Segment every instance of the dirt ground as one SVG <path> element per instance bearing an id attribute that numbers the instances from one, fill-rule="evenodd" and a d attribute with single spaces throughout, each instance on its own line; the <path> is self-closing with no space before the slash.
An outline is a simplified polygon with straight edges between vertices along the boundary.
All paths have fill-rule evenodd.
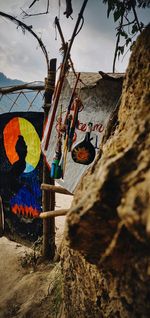
<path id="1" fill-rule="evenodd" d="M 41 262 L 31 248 L 29 248 L 15 242 L 9 240 L 4 236 L 0 238 L 0 318 L 52 318 L 59 317 L 58 313 L 61 305 L 61 276 L 60 265 L 59 263 Z M 58 247 L 62 239 L 65 221 L 65 217 L 56 217 L 56 245 Z M 56 209 L 69 208 L 73 197 L 57 194 L 56 201 Z"/>

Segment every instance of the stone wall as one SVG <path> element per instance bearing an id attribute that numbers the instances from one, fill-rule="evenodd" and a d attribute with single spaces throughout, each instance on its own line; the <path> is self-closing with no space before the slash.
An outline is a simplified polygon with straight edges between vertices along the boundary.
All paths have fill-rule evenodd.
<path id="1" fill-rule="evenodd" d="M 65 240 L 62 251 L 62 266 L 64 277 L 64 314 L 66 318 L 98 318 L 102 317 L 143 318 L 149 317 L 150 309 L 150 231 L 150 142 L 150 67 L 149 59 L 150 53 L 150 25 L 138 39 L 133 49 L 125 79 L 121 103 L 118 113 L 116 112 L 109 123 L 96 161 L 83 178 L 76 192 L 67 220 Z"/>

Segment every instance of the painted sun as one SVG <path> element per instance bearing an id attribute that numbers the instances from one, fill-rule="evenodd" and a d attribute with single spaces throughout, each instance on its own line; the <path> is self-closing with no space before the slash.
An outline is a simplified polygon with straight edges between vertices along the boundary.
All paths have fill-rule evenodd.
<path id="1" fill-rule="evenodd" d="M 88 149 L 87 149 L 84 147 L 76 149 L 75 150 L 75 155 L 77 160 L 80 161 L 87 161 L 89 157 L 89 153 Z"/>

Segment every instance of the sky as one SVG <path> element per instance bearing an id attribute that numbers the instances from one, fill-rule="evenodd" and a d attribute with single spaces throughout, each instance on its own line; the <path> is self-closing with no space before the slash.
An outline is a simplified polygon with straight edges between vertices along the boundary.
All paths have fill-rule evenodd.
<path id="1" fill-rule="evenodd" d="M 89 0 L 84 12 L 84 24 L 82 29 L 75 39 L 71 51 L 71 55 L 75 68 L 77 72 L 96 72 L 100 71 L 107 72 L 112 72 L 112 68 L 116 39 L 116 33 L 114 21 L 112 16 L 107 20 L 107 6 L 102 3 L 102 0 Z M 0 72 L 2 72 L 8 77 L 14 79 L 19 79 L 27 82 L 36 81 L 43 81 L 47 74 L 45 58 L 36 40 L 26 30 L 25 36 L 17 25 L 4 18 L 0 17 Z M 67 19 L 63 13 L 65 10 L 65 0 L 50 0 L 50 5 L 49 14 L 27 18 L 23 19 L 22 10 L 28 13 L 33 13 L 45 12 L 47 0 L 39 0 L 29 11 L 29 6 L 33 0 L 0 0 L 0 11 L 10 14 L 21 20 L 28 25 L 32 25 L 33 30 L 42 40 L 48 52 L 49 58 L 57 58 L 57 68 L 61 64 L 62 56 L 60 51 L 61 43 L 58 31 L 56 31 L 54 24 L 55 17 L 58 16 L 63 34 L 67 42 L 71 37 L 83 0 L 72 0 L 73 7 L 74 11 L 71 18 Z M 124 57 L 117 60 L 116 67 L 116 72 L 125 72 L 128 64 L 130 53 L 128 52 Z M 139 12 L 140 17 L 145 24 L 149 24 L 150 9 L 143 10 Z M 59 5 L 60 1 L 61 7 Z"/>

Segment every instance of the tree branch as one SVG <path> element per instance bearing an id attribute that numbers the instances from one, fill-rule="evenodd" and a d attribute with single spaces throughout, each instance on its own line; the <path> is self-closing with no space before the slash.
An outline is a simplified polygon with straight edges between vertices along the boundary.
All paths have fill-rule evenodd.
<path id="1" fill-rule="evenodd" d="M 47 7 L 45 12 L 41 12 L 37 13 L 29 14 L 21 8 L 23 15 L 24 13 L 24 18 L 26 18 L 36 16 L 44 15 L 49 13 L 49 0 L 47 0 Z M 35 2 L 34 0 L 34 4 L 33 2 L 29 7 L 30 9 L 32 5 L 34 5 Z"/>
<path id="2" fill-rule="evenodd" d="M 45 57 L 47 66 L 47 70 L 49 70 L 49 61 L 48 54 L 46 48 L 43 43 L 42 41 L 32 29 L 32 26 L 28 26 L 24 23 L 21 21 L 10 15 L 0 11 L 0 16 L 1 16 L 8 19 L 13 22 L 17 24 L 19 28 L 20 26 L 24 32 L 24 30 L 26 30 L 31 33 L 38 42 L 43 53 Z"/>
<path id="3" fill-rule="evenodd" d="M 17 91 L 24 90 L 24 89 L 27 90 L 27 89 L 31 90 L 35 91 L 33 90 L 37 90 L 41 91 L 44 90 L 44 84 L 40 85 L 32 85 L 28 83 L 29 84 L 16 85 L 18 86 L 4 87 L 0 88 L 0 94 L 4 95 L 10 93 Z"/>
<path id="4" fill-rule="evenodd" d="M 46 10 L 46 12 L 42 12 L 33 14 L 29 14 L 25 11 L 22 9 L 21 8 L 23 15 L 24 13 L 23 19 L 26 18 L 36 16 L 44 15 L 48 13 Z"/>
<path id="5" fill-rule="evenodd" d="M 40 0 L 35 0 L 30 4 L 29 8 L 30 8 L 38 1 Z"/>
<path id="6" fill-rule="evenodd" d="M 135 8 L 136 7 L 132 4 L 131 4 L 134 15 L 138 28 L 141 33 L 142 31 L 142 29 L 139 22 Z"/>
<path id="7" fill-rule="evenodd" d="M 121 37 L 120 32 L 118 32 L 118 37 L 117 38 L 115 50 L 113 64 L 113 73 L 115 73 L 115 65 L 117 56 L 119 41 L 120 43 L 120 35 Z M 124 16 L 122 14 L 119 28 L 120 31 L 121 29 L 123 24 L 123 20 Z"/>

